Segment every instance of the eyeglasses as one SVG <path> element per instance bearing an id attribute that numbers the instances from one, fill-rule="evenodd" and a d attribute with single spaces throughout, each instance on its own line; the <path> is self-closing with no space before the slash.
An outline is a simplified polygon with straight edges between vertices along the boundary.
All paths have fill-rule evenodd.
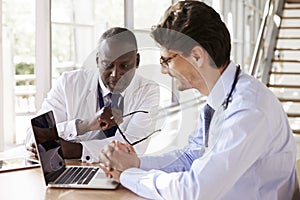
<path id="1" fill-rule="evenodd" d="M 160 60 L 160 62 L 161 66 L 167 69 L 169 69 L 169 64 L 171 61 L 171 60 L 175 58 L 178 54 L 176 54 L 172 56 L 167 58 L 163 58 L 161 55 Z"/>
<path id="2" fill-rule="evenodd" d="M 147 139 L 154 134 L 154 133 L 159 132 L 162 130 L 160 129 L 156 130 L 152 132 L 145 137 L 139 140 L 132 143 L 127 139 L 124 133 L 117 124 L 116 126 L 120 133 L 122 137 L 126 142 L 132 146 L 133 146 Z M 147 111 L 140 110 L 136 111 L 123 115 L 123 118 L 130 116 L 137 113 L 150 113 Z"/>

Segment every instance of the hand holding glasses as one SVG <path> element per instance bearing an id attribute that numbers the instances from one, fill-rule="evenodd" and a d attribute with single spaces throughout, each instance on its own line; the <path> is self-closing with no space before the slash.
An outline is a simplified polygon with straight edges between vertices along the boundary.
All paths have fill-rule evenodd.
<path id="1" fill-rule="evenodd" d="M 115 113 L 115 111 L 111 112 L 110 113 L 108 109 L 104 114 L 104 112 L 102 113 L 98 119 L 99 124 L 102 130 L 105 130 L 114 126 L 116 126 L 122 137 L 127 143 L 133 146 L 147 139 L 155 133 L 161 131 L 161 129 L 156 130 L 150 133 L 145 137 L 139 140 L 134 142 L 130 142 L 126 137 L 124 133 L 120 128 L 118 124 L 121 124 L 119 123 L 123 122 L 123 118 L 133 115 L 137 113 L 150 113 L 147 111 L 139 110 L 120 116 L 120 113 Z M 108 108 L 109 109 L 111 110 L 112 109 Z M 121 121 L 121 122 L 119 121 L 120 119 Z M 105 112 L 105 109 L 104 110 Z"/>
<path id="2" fill-rule="evenodd" d="M 101 129 L 102 130 L 106 130 L 111 128 L 112 127 L 117 125 L 117 123 L 121 124 L 123 121 L 122 111 L 117 109 L 112 109 L 108 107 L 102 107 L 104 108 L 100 110 L 102 111 L 98 114 L 98 122 Z"/>

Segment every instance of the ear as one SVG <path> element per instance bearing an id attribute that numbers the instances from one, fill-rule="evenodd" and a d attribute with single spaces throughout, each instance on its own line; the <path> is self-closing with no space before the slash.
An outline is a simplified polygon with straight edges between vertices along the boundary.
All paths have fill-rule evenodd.
<path id="1" fill-rule="evenodd" d="M 100 54 L 98 51 L 96 54 L 96 63 L 98 67 L 99 62 L 99 58 Z"/>
<path id="2" fill-rule="evenodd" d="M 200 46 L 196 46 L 191 50 L 191 54 L 190 54 L 192 58 L 193 58 L 195 62 L 197 67 L 198 67 L 202 66 L 204 61 L 205 55 L 205 50 Z"/>
<path id="3" fill-rule="evenodd" d="M 140 60 L 140 55 L 141 54 L 137 53 L 136 64 L 136 68 L 140 67 L 139 66 Z"/>

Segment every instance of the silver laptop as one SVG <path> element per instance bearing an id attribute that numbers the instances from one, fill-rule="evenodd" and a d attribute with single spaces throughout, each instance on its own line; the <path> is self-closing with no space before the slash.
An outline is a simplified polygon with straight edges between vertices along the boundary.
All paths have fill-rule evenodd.
<path id="1" fill-rule="evenodd" d="M 105 174 L 99 167 L 89 166 L 66 166 L 62 151 L 60 142 L 53 113 L 54 112 L 50 111 L 32 119 L 31 123 L 38 152 L 38 154 L 45 181 L 47 186 L 51 187 L 74 188 L 106 189 L 116 189 L 119 184 L 111 179 L 106 178 Z"/>

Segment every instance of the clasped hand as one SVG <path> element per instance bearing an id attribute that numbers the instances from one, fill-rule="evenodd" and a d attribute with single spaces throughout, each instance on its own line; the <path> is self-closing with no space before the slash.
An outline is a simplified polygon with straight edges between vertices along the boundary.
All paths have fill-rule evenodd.
<path id="1" fill-rule="evenodd" d="M 120 182 L 120 176 L 123 171 L 129 168 L 131 168 L 135 167 L 135 168 L 139 167 L 140 163 L 140 161 L 134 149 L 131 145 L 119 142 L 120 141 L 113 141 L 104 147 L 99 156 L 100 164 L 100 168 L 105 172 L 107 177 L 110 178 L 114 179 L 115 181 Z"/>

